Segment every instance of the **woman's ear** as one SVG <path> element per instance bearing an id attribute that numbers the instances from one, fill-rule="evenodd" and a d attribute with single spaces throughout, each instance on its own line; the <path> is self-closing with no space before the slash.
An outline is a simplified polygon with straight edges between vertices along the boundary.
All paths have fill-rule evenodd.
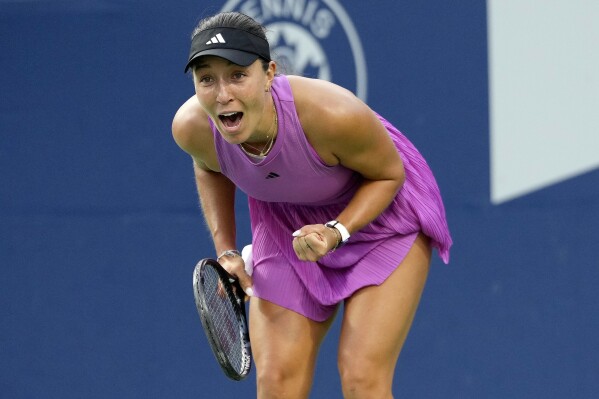
<path id="1" fill-rule="evenodd" d="M 266 92 L 270 91 L 270 89 L 271 85 L 276 73 L 276 64 L 274 61 L 270 61 L 268 67 L 267 71 L 266 69 L 267 81 L 265 91 Z"/>

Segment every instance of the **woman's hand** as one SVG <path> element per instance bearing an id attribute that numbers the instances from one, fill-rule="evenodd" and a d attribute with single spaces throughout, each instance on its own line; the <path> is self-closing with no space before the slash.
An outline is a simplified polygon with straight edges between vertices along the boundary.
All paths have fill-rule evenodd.
<path id="1" fill-rule="evenodd" d="M 249 297 L 253 296 L 253 282 L 251 277 L 247 273 L 245 269 L 245 264 L 243 258 L 240 256 L 224 256 L 220 258 L 219 262 L 224 269 L 232 276 L 239 281 L 240 284 L 246 295 Z"/>
<path id="2" fill-rule="evenodd" d="M 302 260 L 315 262 L 327 254 L 337 246 L 339 242 L 338 236 L 335 231 L 335 230 L 322 224 L 318 224 L 314 225 L 307 225 L 293 233 L 293 247 L 298 259 Z"/>

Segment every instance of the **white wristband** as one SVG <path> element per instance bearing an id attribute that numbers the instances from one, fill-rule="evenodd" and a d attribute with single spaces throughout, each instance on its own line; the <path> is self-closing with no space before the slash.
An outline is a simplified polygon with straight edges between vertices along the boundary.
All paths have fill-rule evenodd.
<path id="1" fill-rule="evenodd" d="M 326 223 L 325 226 L 337 229 L 341 235 L 341 241 L 337 247 L 339 247 L 343 245 L 349 240 L 350 236 L 350 234 L 346 227 L 338 221 L 337 220 L 333 220 Z"/>

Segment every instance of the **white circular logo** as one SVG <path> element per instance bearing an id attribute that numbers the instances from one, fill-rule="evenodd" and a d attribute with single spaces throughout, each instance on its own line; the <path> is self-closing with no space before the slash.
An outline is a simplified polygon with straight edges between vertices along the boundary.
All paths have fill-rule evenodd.
<path id="1" fill-rule="evenodd" d="M 359 36 L 349 16 L 336 0 L 272 0 L 268 1 L 246 0 L 228 0 L 221 11 L 236 11 L 248 15 L 266 27 L 272 56 L 283 73 L 293 74 L 332 81 L 354 92 L 356 96 L 365 101 L 367 96 L 367 74 L 365 58 Z"/>

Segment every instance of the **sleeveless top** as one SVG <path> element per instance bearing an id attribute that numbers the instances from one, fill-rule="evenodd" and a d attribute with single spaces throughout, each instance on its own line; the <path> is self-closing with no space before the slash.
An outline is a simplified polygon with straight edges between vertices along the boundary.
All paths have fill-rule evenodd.
<path id="1" fill-rule="evenodd" d="M 278 130 L 276 140 L 271 150 L 264 159 L 257 161 L 245 154 L 239 146 L 227 143 L 210 120 L 217 154 L 221 172 L 248 196 L 254 242 L 258 233 L 270 235 L 265 245 L 277 246 L 291 263 L 294 257 L 290 236 L 292 232 L 307 224 L 324 223 L 337 217 L 351 199 L 362 181 L 362 177 L 357 173 L 340 165 L 327 166 L 308 142 L 298 117 L 291 88 L 287 76 L 277 75 L 274 80 L 271 89 L 278 117 Z M 404 184 L 386 210 L 367 226 L 353 234 L 348 244 L 318 262 L 335 267 L 361 260 L 367 254 L 349 250 L 361 246 L 366 253 L 389 237 L 399 235 L 407 235 L 421 231 L 430 238 L 432 246 L 438 249 L 439 254 L 446 264 L 449 259 L 449 249 L 452 243 L 445 215 L 445 210 L 435 178 L 423 157 L 408 139 L 398 130 L 381 116 L 377 115 L 387 130 L 403 161 L 406 176 Z M 259 255 L 259 248 L 254 247 L 254 256 Z"/>

